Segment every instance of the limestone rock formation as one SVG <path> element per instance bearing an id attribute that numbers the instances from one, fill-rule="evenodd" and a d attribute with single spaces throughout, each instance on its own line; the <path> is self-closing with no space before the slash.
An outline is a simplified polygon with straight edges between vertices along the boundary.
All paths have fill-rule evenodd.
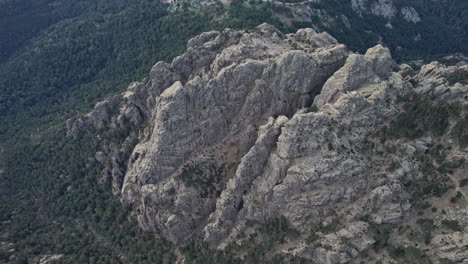
<path id="1" fill-rule="evenodd" d="M 397 9 L 395 5 L 392 0 L 351 0 L 352 6 L 354 10 L 360 14 L 363 12 L 369 12 L 375 15 L 382 16 L 388 19 L 389 19 L 395 16 L 397 12 Z"/>
<path id="2" fill-rule="evenodd" d="M 400 11 L 402 16 L 406 21 L 416 23 L 421 22 L 421 19 L 419 15 L 416 10 L 412 7 L 403 7 Z"/>
<path id="3" fill-rule="evenodd" d="M 460 66 L 446 66 L 438 62 L 433 62 L 423 66 L 418 74 L 416 79 L 419 85 L 417 89 L 419 93 L 425 94 L 437 97 L 441 100 L 450 100 L 462 98 L 467 96 L 466 86 L 461 83 L 457 82 L 454 84 L 450 84 L 449 77 L 456 75 L 468 75 L 468 65 Z"/>
<path id="4" fill-rule="evenodd" d="M 394 0 L 351 0 L 351 4 L 354 11 L 358 14 L 362 16 L 363 13 L 369 13 L 377 16 L 381 16 L 390 21 L 392 18 L 399 17 L 409 22 L 416 23 L 421 22 L 421 18 L 419 14 L 414 7 L 410 6 L 405 6 L 398 8 Z"/>
<path id="5" fill-rule="evenodd" d="M 466 66 L 447 67 L 438 63 L 427 64 L 417 73 L 407 65 L 396 65 L 388 49 L 380 45 L 371 48 L 363 55 L 350 53 L 329 34 L 306 29 L 284 36 L 272 26 L 263 24 L 251 32 L 230 30 L 206 32 L 188 41 L 187 51 L 173 60 L 171 64 L 160 62 L 153 67 L 146 82 L 132 84 L 125 93 L 98 104 L 93 112 L 67 124 L 69 136 L 76 136 L 88 129 L 114 129 L 127 131 L 128 137 L 119 144 L 106 145 L 94 157 L 103 167 L 103 177 L 111 182 L 115 194 L 131 207 L 141 227 L 180 245 L 199 235 L 213 248 L 221 249 L 247 243 L 246 233 L 252 235 L 252 223 L 263 223 L 280 218 L 300 234 L 291 248 L 273 248 L 273 252 L 290 258 L 297 257 L 318 263 L 348 263 L 375 244 L 377 240 L 369 230 L 382 225 L 398 225 L 407 217 L 413 206 L 408 184 L 423 177 L 424 166 L 415 160 L 433 146 L 432 137 L 424 137 L 408 142 L 394 142 L 388 155 L 379 154 L 388 146 L 373 138 L 377 129 L 396 117 L 401 110 L 400 98 L 415 92 L 435 96 L 441 101 L 456 100 L 466 105 L 467 86 L 462 83 L 453 84 L 448 79 L 454 74 L 467 71 Z M 434 237 L 431 243 L 444 256 L 444 238 Z"/>
<path id="6" fill-rule="evenodd" d="M 176 82 L 161 94 L 154 108 L 153 116 L 147 137 L 138 144 L 133 152 L 122 190 L 123 200 L 138 206 L 159 208 L 162 202 L 158 199 L 152 199 L 154 189 L 161 189 L 172 183 L 188 161 L 198 156 L 215 155 L 216 148 L 231 152 L 233 160 L 239 160 L 252 145 L 255 140 L 255 131 L 269 116 L 290 115 L 300 108 L 310 105 L 314 96 L 329 76 L 342 65 L 347 54 L 345 48 L 334 41 L 329 45 L 326 39 L 320 48 L 305 46 L 315 51 L 309 53 L 297 50 L 291 50 L 289 42 L 280 38 L 274 30 L 269 30 L 264 26 L 259 28 L 261 33 L 245 33 L 238 36 L 231 32 L 218 35 L 234 35 L 238 42 L 230 44 L 235 40 L 225 39 L 229 46 L 206 55 L 202 65 L 192 66 L 194 62 L 200 64 L 199 51 L 188 52 L 174 60 L 173 67 L 188 79 L 184 83 Z M 186 234 L 179 234 L 181 229 L 194 231 L 211 210 L 209 204 L 214 207 L 215 197 L 200 197 L 200 191 L 187 189 L 190 193 L 176 192 L 176 197 L 186 197 L 193 202 L 200 198 L 200 203 L 190 205 L 191 212 L 187 212 L 185 203 L 176 199 L 171 215 L 158 215 L 156 219 L 140 217 L 142 222 L 148 221 L 145 225 L 155 226 L 164 232 L 175 242 L 181 242 L 191 237 Z M 222 154 L 215 162 L 219 164 L 223 159 L 230 160 Z M 202 52 L 207 45 L 211 48 L 210 42 L 201 45 Z M 184 69 L 192 69 L 190 73 Z M 189 58 L 195 55 L 196 59 Z"/>

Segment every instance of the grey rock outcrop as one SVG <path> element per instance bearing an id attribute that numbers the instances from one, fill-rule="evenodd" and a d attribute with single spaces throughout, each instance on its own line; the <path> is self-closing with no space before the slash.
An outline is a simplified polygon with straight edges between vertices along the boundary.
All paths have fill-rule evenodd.
<path id="1" fill-rule="evenodd" d="M 227 236 L 230 229 L 234 224 L 239 210 L 243 204 L 242 198 L 244 193 L 248 191 L 254 179 L 263 172 L 265 166 L 268 160 L 269 155 L 274 146 L 281 131 L 281 126 L 289 120 L 285 116 L 281 116 L 277 119 L 270 118 L 267 124 L 260 127 L 257 140 L 254 145 L 242 159 L 237 168 L 235 176 L 227 184 L 226 188 L 222 193 L 220 197 L 217 201 L 216 210 L 212 215 L 213 221 L 205 227 L 205 231 L 207 239 L 210 243 L 218 242 Z"/>
<path id="2" fill-rule="evenodd" d="M 76 136 L 88 127 L 96 129 L 130 129 L 127 138 L 118 144 L 112 143 L 103 147 L 93 158 L 103 166 L 103 177 L 111 182 L 114 194 L 131 207 L 141 227 L 180 245 L 200 234 L 211 247 L 224 249 L 230 245 L 241 245 L 246 238 L 241 236 L 251 223 L 261 223 L 280 218 L 301 235 L 290 249 L 274 248 L 275 253 L 325 264 L 349 263 L 377 242 L 369 230 L 373 226 L 402 223 L 412 208 L 411 197 L 405 185 L 423 177 L 421 164 L 414 161 L 430 149 L 436 140 L 427 136 L 408 142 L 394 142 L 394 151 L 385 156 L 381 154 L 386 145 L 378 142 L 368 142 L 376 130 L 398 115 L 401 110 L 399 98 L 413 92 L 436 96 L 441 100 L 465 100 L 468 87 L 462 83 L 452 84 L 450 77 L 466 70 L 466 66 L 447 67 L 437 62 L 426 65 L 417 73 L 408 65 L 396 65 L 388 49 L 380 45 L 370 48 L 364 55 L 348 53 L 347 49 L 328 34 L 305 28 L 285 36 L 270 25 L 262 24 L 253 32 L 229 30 L 206 32 L 188 41 L 187 52 L 175 58 L 171 64 L 159 62 L 152 68 L 148 81 L 131 84 L 127 91 L 97 105 L 93 112 L 67 124 L 68 136 Z M 436 248 L 443 248 L 442 241 L 436 237 L 431 244 Z M 313 244 L 305 240 L 309 234 L 315 235 Z"/>
<path id="3" fill-rule="evenodd" d="M 400 11 L 403 18 L 404 19 L 409 22 L 416 23 L 421 22 L 421 19 L 417 11 L 412 7 L 403 7 Z"/>
<path id="4" fill-rule="evenodd" d="M 396 196 L 404 197 L 400 180 L 417 177 L 416 168 L 406 163 L 400 170 L 385 177 L 378 172 L 384 168 L 371 166 L 372 162 L 365 162 L 367 156 L 360 150 L 367 137 L 372 132 L 374 127 L 399 111 L 391 105 L 398 96 L 407 92 L 410 86 L 404 84 L 400 74 L 392 73 L 388 67 L 385 73 L 378 67 L 373 67 L 388 80 L 380 80 L 372 90 L 364 89 L 366 81 L 376 78 L 376 74 L 366 74 L 367 78 L 354 85 L 354 91 L 344 93 L 335 100 L 324 100 L 317 113 L 308 113 L 300 111 L 284 124 L 275 148 L 271 153 L 262 174 L 250 173 L 255 179 L 247 192 L 243 194 L 243 207 L 237 214 L 238 223 L 243 224 L 242 219 L 260 221 L 266 218 L 283 217 L 287 219 L 291 226 L 302 233 L 311 232 L 313 227 L 336 218 L 352 224 L 367 214 L 378 224 L 398 222 L 404 213 L 409 208 L 404 200 L 397 203 L 393 201 Z M 221 221 L 224 227 L 217 222 L 213 225 L 208 225 L 205 234 L 208 241 L 219 242 L 219 237 L 213 229 L 216 225 L 223 234 L 230 222 Z M 351 259 L 353 254 L 358 254 L 359 250 L 350 255 L 339 253 L 339 257 L 326 255 L 319 257 L 325 260 L 317 263 L 345 263 Z M 300 251 L 300 257 L 316 259 L 320 251 L 311 248 L 309 252 Z M 218 206 L 214 215 L 223 215 L 226 210 L 224 206 Z M 235 235 L 227 236 L 227 243 L 235 239 Z M 222 205 L 224 197 L 232 197 L 223 193 L 220 199 Z M 329 89 L 341 89 L 340 86 L 329 86 Z M 346 64 L 338 72 L 350 68 Z M 370 53 L 378 49 L 383 47 L 376 47 Z M 329 259 L 341 259 L 335 262 Z M 243 229 L 237 225 L 236 230 Z"/>
<path id="5" fill-rule="evenodd" d="M 461 83 L 456 82 L 452 85 L 449 80 L 451 76 L 459 75 L 464 76 L 468 75 L 468 66 L 446 66 L 438 62 L 433 62 L 422 67 L 416 78 L 418 85 L 417 91 L 422 94 L 430 95 L 442 100 L 465 99 L 465 103 L 468 103 L 468 96 L 466 86 Z"/>
<path id="6" fill-rule="evenodd" d="M 359 254 L 359 252 L 366 250 L 376 241 L 371 237 L 370 237 L 367 231 L 369 226 L 364 222 L 355 222 L 335 233 L 325 235 L 323 234 L 320 235 L 320 243 L 313 246 L 307 245 L 303 245 L 294 250 L 292 254 L 294 254 L 310 260 L 314 260 L 314 263 L 348 263 Z"/>
<path id="7" fill-rule="evenodd" d="M 468 250 L 465 245 L 468 245 L 468 234 L 463 232 L 455 232 L 450 234 L 438 235 L 431 239 L 431 245 L 435 247 L 438 252 L 440 256 L 450 260 L 456 263 L 465 263 L 468 259 Z"/>
<path id="8" fill-rule="evenodd" d="M 321 106 L 327 103 L 333 103 L 345 93 L 356 90 L 360 88 L 362 92 L 371 94 L 380 84 L 382 80 L 388 78 L 392 64 L 392 61 L 389 50 L 379 45 L 370 49 L 369 49 L 365 55 L 353 54 L 349 56 L 344 66 L 333 75 L 325 84 L 321 92 L 314 100 L 314 104 L 320 107 Z"/>
<path id="9" fill-rule="evenodd" d="M 351 0 L 353 10 L 359 14 L 366 13 L 368 12 L 378 16 L 382 16 L 388 19 L 389 19 L 395 16 L 397 12 L 397 9 L 395 5 L 392 0 Z"/>
<path id="10" fill-rule="evenodd" d="M 398 8 L 394 0 L 351 0 L 351 5 L 353 10 L 359 15 L 368 14 L 372 14 L 377 16 L 381 16 L 389 21 L 386 27 L 392 28 L 390 21 L 396 18 L 400 18 L 412 23 L 418 23 L 422 21 L 421 17 L 415 8 L 411 6 L 406 6 Z"/>
<path id="11" fill-rule="evenodd" d="M 171 210 L 172 214 L 154 212 L 147 208 L 159 208 L 165 200 L 160 197 L 155 198 L 154 191 L 174 182 L 188 162 L 198 156 L 215 155 L 216 149 L 225 149 L 232 154 L 231 159 L 238 163 L 240 159 L 253 145 L 257 136 L 255 130 L 271 116 L 285 115 L 290 117 L 298 109 L 309 106 L 325 81 L 339 68 L 343 65 L 347 55 L 346 48 L 335 41 L 330 35 L 309 31 L 300 31 L 282 40 L 278 35 L 279 31 L 268 25 L 260 25 L 258 33 L 235 32 L 228 29 L 222 33 L 210 32 L 190 40 L 187 53 L 175 58 L 169 71 L 182 77 L 159 95 L 153 108 L 149 114 L 151 120 L 130 158 L 123 182 L 122 199 L 150 215 L 139 217 L 141 224 L 151 230 L 158 230 L 175 242 L 186 241 L 201 222 L 205 218 L 214 210 L 213 206 L 216 202 L 216 197 L 200 197 L 200 190 L 177 188 L 176 199 Z M 297 42 L 305 51 L 291 49 L 292 42 Z M 191 208 L 199 208 L 199 210 L 187 210 L 186 200 L 192 202 Z M 151 76 L 150 80 L 164 78 L 164 76 Z M 226 157 L 217 159 L 216 163 L 221 163 Z"/>

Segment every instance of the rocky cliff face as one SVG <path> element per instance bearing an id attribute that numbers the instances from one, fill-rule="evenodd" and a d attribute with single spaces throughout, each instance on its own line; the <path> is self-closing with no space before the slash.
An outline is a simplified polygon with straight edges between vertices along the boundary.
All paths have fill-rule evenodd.
<path id="1" fill-rule="evenodd" d="M 287 258 L 298 257 L 320 263 L 347 263 L 358 259 L 379 241 L 372 231 L 376 226 L 401 224 L 411 216 L 414 204 L 409 184 L 425 177 L 424 166 L 417 159 L 431 147 L 434 139 L 427 137 L 410 140 L 394 140 L 385 144 L 375 136 L 378 130 L 401 112 L 401 98 L 416 92 L 437 97 L 439 101 L 455 100 L 465 107 L 468 87 L 460 83 L 453 85 L 447 79 L 455 73 L 468 72 L 466 66 L 446 67 L 437 63 L 426 65 L 416 74 L 408 65 L 398 65 L 392 60 L 389 50 L 379 45 L 370 49 L 363 55 L 351 53 L 328 34 L 306 29 L 284 36 L 272 26 L 263 23 L 252 32 L 229 30 L 203 33 L 189 41 L 187 52 L 174 59 L 171 64 L 160 62 L 153 67 L 146 82 L 132 84 L 125 93 L 98 104 L 93 112 L 67 124 L 69 137 L 92 130 L 124 130 L 127 136 L 120 144 L 108 144 L 95 157 L 103 166 L 103 177 L 110 180 L 115 194 L 132 207 L 141 227 L 180 245 L 199 235 L 212 247 L 226 250 L 234 245 L 242 246 L 255 240 L 256 226 L 277 219 L 286 222 L 289 230 L 295 230 L 299 235 L 287 241 L 288 247 L 277 245 L 268 249 Z M 436 236 L 428 247 L 433 249 L 431 257 L 456 258 L 442 249 L 447 240 Z M 467 157 L 467 149 L 457 147 L 451 151 L 462 157 Z"/>
<path id="2" fill-rule="evenodd" d="M 381 16 L 385 18 L 390 20 L 394 17 L 398 16 L 404 19 L 409 22 L 416 23 L 421 22 L 421 19 L 418 13 L 413 7 L 409 6 L 404 6 L 399 9 L 393 0 L 351 0 L 352 6 L 354 11 L 361 15 L 364 13 L 370 13 L 374 15 Z"/>

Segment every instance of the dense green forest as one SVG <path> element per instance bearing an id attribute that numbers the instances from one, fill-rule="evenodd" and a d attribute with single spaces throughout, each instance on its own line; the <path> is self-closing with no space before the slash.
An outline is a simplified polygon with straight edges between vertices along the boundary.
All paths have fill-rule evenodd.
<path id="1" fill-rule="evenodd" d="M 324 27 L 316 17 L 311 22 L 286 24 L 279 20 L 277 15 L 290 16 L 290 9 L 268 3 L 234 1 L 230 6 L 215 4 L 198 10 L 188 9 L 171 12 L 157 0 L 75 0 L 0 0 L 0 234 L 0 235 L 0 262 L 30 263 L 41 254 L 65 254 L 62 263 L 172 263 L 174 259 L 170 244 L 138 229 L 128 210 L 113 197 L 108 187 L 97 180 L 101 167 L 90 160 L 102 142 L 89 134 L 73 140 L 65 137 L 63 127 L 66 120 L 86 113 L 97 102 L 108 96 L 122 91 L 130 82 L 144 78 L 153 64 L 160 60 L 169 61 L 185 50 L 187 40 L 197 34 L 211 29 L 238 28 L 252 28 L 264 22 L 270 23 L 286 33 L 301 27 L 316 25 L 329 32 L 352 49 L 362 51 L 378 42 L 378 34 L 383 36 L 386 44 L 394 50 L 397 58 L 416 58 L 429 54 L 439 55 L 456 52 L 466 52 L 466 2 L 458 0 L 450 2 L 449 7 L 456 10 L 424 10 L 428 24 L 414 26 L 404 22 L 395 22 L 393 31 L 384 29 L 385 20 L 374 16 L 357 17 L 343 1 L 325 1 L 321 4 L 313 4 L 312 8 L 325 9 L 333 15 L 342 13 L 349 17 L 353 26 L 349 29 L 339 24 L 333 27 Z M 201 245 L 189 244 L 182 251 L 195 263 L 203 263 L 208 257 L 220 260 L 226 258 L 201 249 Z M 431 42 L 409 42 L 407 38 L 419 30 L 428 31 L 427 39 L 434 38 Z M 280 235 L 291 230 L 274 222 L 271 227 L 281 229 Z M 14 252 L 3 242 L 13 244 Z M 421 2 L 421 10 L 428 9 Z M 200 256 L 193 255 L 198 249 Z"/>

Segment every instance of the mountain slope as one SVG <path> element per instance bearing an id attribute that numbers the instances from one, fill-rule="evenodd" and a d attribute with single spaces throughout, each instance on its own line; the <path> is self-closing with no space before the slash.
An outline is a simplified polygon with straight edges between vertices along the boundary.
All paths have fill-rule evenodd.
<path id="1" fill-rule="evenodd" d="M 50 27 L 26 46 L 22 51 L 0 65 L 1 82 L 0 113 L 2 120 L 13 125 L 1 128 L 2 136 L 24 133 L 30 126 L 39 127 L 45 124 L 49 126 L 58 120 L 62 121 L 72 115 L 89 108 L 100 98 L 122 90 L 129 82 L 141 79 L 157 60 L 169 60 L 184 50 L 184 43 L 193 35 L 212 28 L 237 27 L 257 25 L 256 20 L 269 20 L 268 10 L 251 11 L 249 18 L 245 16 L 244 7 L 240 6 L 231 10 L 234 15 L 214 20 L 226 11 L 223 7 L 215 6 L 193 13 L 179 13 L 169 15 L 165 7 L 158 1 L 126 1 L 121 8 L 113 3 L 98 1 L 95 9 L 91 8 L 86 12 L 78 17 L 62 21 Z M 243 14 L 238 20 L 234 14 Z"/>
<path id="2" fill-rule="evenodd" d="M 148 82 L 132 84 L 126 92 L 96 105 L 94 111 L 66 126 L 69 137 L 79 137 L 93 131 L 127 131 L 127 138 L 105 142 L 94 158 L 102 167 L 102 177 L 135 213 L 141 228 L 166 238 L 178 246 L 200 238 L 211 246 L 246 261 L 287 261 L 293 259 L 318 263 L 347 263 L 367 258 L 369 254 L 378 259 L 386 259 L 385 250 L 395 262 L 404 259 L 436 260 L 444 258 L 454 261 L 463 260 L 467 251 L 457 244 L 438 241 L 443 238 L 456 239 L 467 226 L 463 217 L 466 200 L 462 184 L 467 157 L 466 140 L 467 86 L 460 83 L 450 84 L 447 79 L 452 75 L 467 72 L 467 66 L 448 67 L 435 63 L 423 66 L 418 75 L 407 65 L 397 65 L 391 58 L 389 50 L 379 45 L 368 50 L 365 55 L 351 54 L 330 35 L 306 29 L 281 37 L 280 31 L 264 23 L 252 32 L 227 30 L 206 32 L 190 40 L 187 52 L 175 58 L 170 65 L 161 61 L 153 67 Z M 431 228 L 422 238 L 406 237 L 399 233 L 404 224 L 410 229 Z M 443 209 L 451 215 L 436 215 L 439 205 L 452 202 Z M 184 251 L 188 260 L 195 254 L 190 247 Z M 453 250 L 443 251 L 443 243 L 453 246 Z M 194 261 L 208 261 L 209 256 L 200 256 Z M 424 212 L 429 203 L 436 209 Z M 437 226 L 437 220 L 451 230 Z"/>
<path id="3" fill-rule="evenodd" d="M 383 43 L 390 48 L 394 56 L 398 61 L 414 59 L 418 57 L 430 60 L 436 59 L 444 54 L 456 52 L 467 53 L 466 43 L 468 34 L 467 29 L 468 4 L 464 0 L 448 1 L 428 1 L 364 0 L 340 1 L 330 0 L 332 1 L 317 1 L 304 5 L 292 6 L 293 13 L 296 21 L 296 25 L 304 27 L 312 27 L 328 32 L 352 49 L 362 52 L 378 42 Z"/>
<path id="4" fill-rule="evenodd" d="M 0 27 L 3 60 L 0 61 L 0 262 L 39 262 L 41 259 L 58 258 L 64 263 L 170 263 L 179 258 L 189 263 L 277 261 L 315 256 L 356 256 L 346 239 L 369 238 L 355 250 L 363 252 L 354 261 L 366 255 L 382 257 L 377 251 L 383 247 L 394 259 L 408 259 L 416 250 L 406 248 L 409 244 L 394 244 L 392 239 L 401 225 L 393 223 L 376 224 L 365 217 L 346 226 L 332 217 L 344 212 L 326 210 L 312 221 L 325 221 L 311 224 L 297 209 L 318 189 L 306 189 L 307 196 L 291 181 L 274 181 L 273 191 L 267 191 L 276 197 L 292 194 L 299 199 L 289 208 L 282 203 L 290 198 L 271 201 L 257 194 L 270 188 L 266 164 L 273 163 L 273 155 L 292 163 L 281 167 L 288 168 L 301 160 L 277 152 L 276 146 L 285 127 L 302 118 L 313 123 L 316 117 L 305 113 L 301 108 L 310 106 L 305 112 L 317 111 L 311 104 L 320 91 L 334 100 L 356 88 L 366 97 L 376 89 L 394 95 L 409 92 L 429 94 L 442 101 L 441 105 L 426 98 L 420 101 L 416 97 L 401 103 L 392 96 L 383 114 L 395 119 L 402 132 L 392 127 L 374 133 L 390 139 L 390 143 L 380 144 L 381 137 L 367 138 L 375 144 L 373 153 L 357 153 L 353 158 L 370 162 L 378 154 L 393 162 L 380 159 L 377 162 L 397 170 L 402 160 L 390 154 L 394 147 L 404 143 L 431 154 L 432 161 L 417 155 L 411 162 L 418 169 L 428 167 L 429 179 L 404 182 L 404 191 L 412 196 L 424 194 L 424 199 L 410 202 L 415 208 L 401 213 L 404 220 L 412 219 L 408 235 L 429 229 L 440 228 L 434 233 L 451 232 L 447 239 L 460 239 L 456 232 L 466 224 L 458 220 L 463 213 L 454 206 L 465 206 L 463 164 L 458 161 L 466 147 L 466 112 L 456 110 L 451 94 L 462 95 L 467 74 L 463 67 L 446 67 L 439 64 L 426 65 L 418 75 L 404 65 L 399 73 L 388 73 L 392 77 L 387 81 L 386 71 L 397 68 L 386 50 L 378 46 L 367 56 L 354 56 L 328 34 L 302 30 L 302 33 L 285 37 L 283 34 L 294 31 L 305 23 L 316 28 L 327 28 L 354 50 L 365 50 L 377 43 L 380 35 L 398 58 L 428 55 L 428 52 L 460 52 L 460 37 L 466 37 L 462 1 L 450 1 L 450 8 L 444 11 L 433 7 L 440 2 L 431 1 L 419 7 L 412 2 L 423 22 L 444 21 L 437 31 L 447 31 L 448 45 L 440 45 L 440 38 L 426 38 L 415 50 L 412 42 L 399 49 L 398 43 L 419 32 L 398 15 L 390 20 L 395 30 L 380 34 L 389 20 L 363 10 L 361 18 L 349 3 L 310 4 L 314 12 L 328 12 L 319 21 L 326 21 L 344 13 L 354 25 L 342 31 L 340 22 L 322 25 L 307 13 L 307 20 L 296 20 L 296 9 L 270 3 L 234 2 L 230 6 L 215 5 L 170 13 L 158 1 L 54 1 L 55 6 L 46 18 L 50 1 L 35 1 L 35 7 L 19 5 L 20 1 L 2 0 L 3 26 L 31 12 L 30 19 L 18 28 Z M 361 150 L 358 146 L 342 150 L 339 144 L 350 140 L 334 136 L 344 132 L 347 135 L 348 123 L 342 124 L 343 131 L 335 131 L 335 118 L 324 125 L 326 139 L 319 151 L 327 158 L 342 158 L 341 153 Z M 431 259 L 457 257 L 450 252 L 442 252 L 442 240 L 430 241 Z M 310 138 L 292 135 L 299 153 L 311 160 L 307 149 Z M 198 33 L 215 29 L 224 33 L 209 32 L 189 42 L 190 48 L 170 66 L 168 63 L 187 48 L 184 43 Z M 440 216 L 427 209 L 427 201 L 451 208 Z M 181 110 L 178 121 L 166 120 L 173 110 Z M 357 196 L 329 195 L 332 198 L 348 202 Z M 365 187 L 356 184 L 364 197 L 376 185 Z M 283 32 L 277 32 L 269 26 L 254 27 L 267 20 Z M 90 111 L 98 100 L 109 99 L 97 105 L 96 110 L 82 119 L 83 113 Z M 265 211 L 257 215 L 254 203 L 264 204 Z M 406 105 L 407 115 L 396 116 L 396 110 Z M 359 76 L 359 82 L 347 77 L 347 69 Z M 433 123 L 423 117 L 442 113 Z M 414 217 L 422 212 L 433 224 Z M 122 97 L 128 83 L 140 80 Z M 300 188 L 321 186 L 322 182 L 307 183 Z M 333 175 L 339 181 L 348 181 L 348 175 Z M 334 235 L 339 227 L 345 230 L 338 234 L 342 242 L 337 242 Z M 181 246 L 169 243 L 160 235 L 175 242 L 189 242 Z M 443 138 L 433 127 L 445 126 Z M 250 32 L 223 29 L 226 27 L 250 29 Z M 421 245 L 421 234 L 409 239 Z M 248 189 L 255 177 L 258 181 L 251 193 Z M 213 250 L 214 243 L 226 248 L 224 251 Z M 370 232 L 354 233 L 368 225 Z M 357 123 L 362 112 L 349 119 Z M 136 216 L 144 230 L 139 229 L 133 218 Z M 342 237 L 343 234 L 363 235 L 362 237 Z M 211 38 L 230 40 L 221 44 Z M 424 15 L 435 12 L 431 21 Z M 120 196 L 121 187 L 126 186 L 124 196 Z M 340 91 L 328 90 L 330 87 L 341 87 Z M 428 194 L 443 196 L 441 201 Z M 284 140 L 283 148 L 293 143 Z M 153 192 L 159 185 L 167 188 Z M 397 91 L 388 91 L 388 87 L 397 87 Z M 430 135 L 434 143 L 421 135 Z M 352 57 L 355 64 L 344 61 Z M 339 117 L 344 113 L 331 111 Z M 158 60 L 165 60 L 151 67 Z"/>

